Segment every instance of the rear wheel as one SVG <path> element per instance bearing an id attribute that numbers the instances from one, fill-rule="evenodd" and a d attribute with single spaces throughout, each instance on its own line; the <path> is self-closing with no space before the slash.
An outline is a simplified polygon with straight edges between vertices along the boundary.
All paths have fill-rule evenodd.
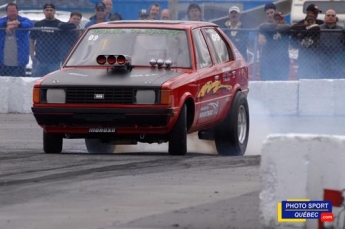
<path id="1" fill-rule="evenodd" d="M 179 116 L 175 124 L 170 133 L 169 140 L 169 154 L 172 155 L 185 155 L 187 152 L 187 109 L 185 103 L 181 109 Z"/>
<path id="2" fill-rule="evenodd" d="M 61 135 L 57 134 L 53 134 L 47 133 L 44 131 L 43 132 L 43 148 L 45 153 L 52 154 L 61 153 L 62 151 L 63 143 L 63 139 Z"/>
<path id="3" fill-rule="evenodd" d="M 247 99 L 243 92 L 237 92 L 233 101 L 230 109 L 226 117 L 220 124 L 216 126 L 215 133 L 215 143 L 218 154 L 226 156 L 240 156 L 244 155 L 246 150 L 248 141 L 249 133 L 249 109 Z"/>
<path id="4" fill-rule="evenodd" d="M 94 154 L 109 154 L 114 153 L 116 146 L 108 143 L 104 143 L 99 139 L 85 139 L 85 144 L 88 152 Z"/>

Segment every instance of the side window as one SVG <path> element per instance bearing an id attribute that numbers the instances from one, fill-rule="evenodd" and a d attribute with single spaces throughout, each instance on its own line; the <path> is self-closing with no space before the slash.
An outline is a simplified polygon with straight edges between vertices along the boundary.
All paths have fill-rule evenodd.
<path id="1" fill-rule="evenodd" d="M 212 64 L 211 57 L 207 47 L 206 42 L 200 30 L 194 30 L 193 32 L 194 48 L 196 57 L 197 65 L 197 69 L 199 69 L 211 66 Z"/>
<path id="2" fill-rule="evenodd" d="M 213 57 L 214 55 L 215 60 L 217 63 L 221 63 L 226 62 L 230 60 L 228 49 L 226 44 L 222 37 L 213 29 L 209 28 L 211 29 L 205 29 L 207 40 L 211 47 L 212 52 L 211 50 Z"/>

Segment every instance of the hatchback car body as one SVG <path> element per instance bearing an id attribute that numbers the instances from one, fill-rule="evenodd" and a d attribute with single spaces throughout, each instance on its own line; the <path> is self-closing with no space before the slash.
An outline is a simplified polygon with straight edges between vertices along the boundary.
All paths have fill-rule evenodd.
<path id="1" fill-rule="evenodd" d="M 248 88 L 248 68 L 240 53 L 223 32 L 214 24 L 206 22 L 172 21 L 146 21 L 118 21 L 102 23 L 91 26 L 83 34 L 70 53 L 60 70 L 50 73 L 36 82 L 33 91 L 33 104 L 32 111 L 38 123 L 43 129 L 43 148 L 46 153 L 58 153 L 62 151 L 63 139 L 72 138 L 84 138 L 89 153 L 114 153 L 115 146 L 120 144 L 155 143 L 168 142 L 170 155 L 183 155 L 187 153 L 187 134 L 197 132 L 200 139 L 215 141 L 218 153 L 222 155 L 244 155 L 247 146 L 249 130 L 249 112 L 247 100 Z"/>

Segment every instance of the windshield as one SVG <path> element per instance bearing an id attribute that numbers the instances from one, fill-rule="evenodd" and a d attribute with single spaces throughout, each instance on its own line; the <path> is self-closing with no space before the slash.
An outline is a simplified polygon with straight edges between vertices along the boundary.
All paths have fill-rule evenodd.
<path id="1" fill-rule="evenodd" d="M 191 67 L 189 48 L 186 30 L 180 30 L 155 29 L 129 28 L 103 28 L 101 29 L 92 29 L 88 31 L 66 64 L 66 66 L 93 66 L 98 65 L 96 59 L 98 55 L 127 55 L 131 57 L 131 64 L 134 66 L 150 66 L 150 60 L 153 59 L 172 60 L 172 67 L 189 68 Z"/>

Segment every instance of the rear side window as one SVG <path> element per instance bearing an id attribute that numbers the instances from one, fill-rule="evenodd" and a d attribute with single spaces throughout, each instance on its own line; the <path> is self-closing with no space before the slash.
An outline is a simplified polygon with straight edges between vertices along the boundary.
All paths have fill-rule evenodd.
<path id="1" fill-rule="evenodd" d="M 221 36 L 215 30 L 210 28 L 211 29 L 205 29 L 206 34 L 206 38 L 211 47 L 210 47 L 212 55 L 213 55 L 216 62 L 217 63 L 221 63 L 226 62 L 230 60 L 229 55 L 230 57 L 227 46 L 225 42 Z"/>
<path id="2" fill-rule="evenodd" d="M 197 63 L 197 69 L 199 69 L 211 66 L 212 64 L 211 57 L 207 47 L 206 42 L 201 32 L 201 30 L 194 30 L 193 33 L 194 46 Z"/>

